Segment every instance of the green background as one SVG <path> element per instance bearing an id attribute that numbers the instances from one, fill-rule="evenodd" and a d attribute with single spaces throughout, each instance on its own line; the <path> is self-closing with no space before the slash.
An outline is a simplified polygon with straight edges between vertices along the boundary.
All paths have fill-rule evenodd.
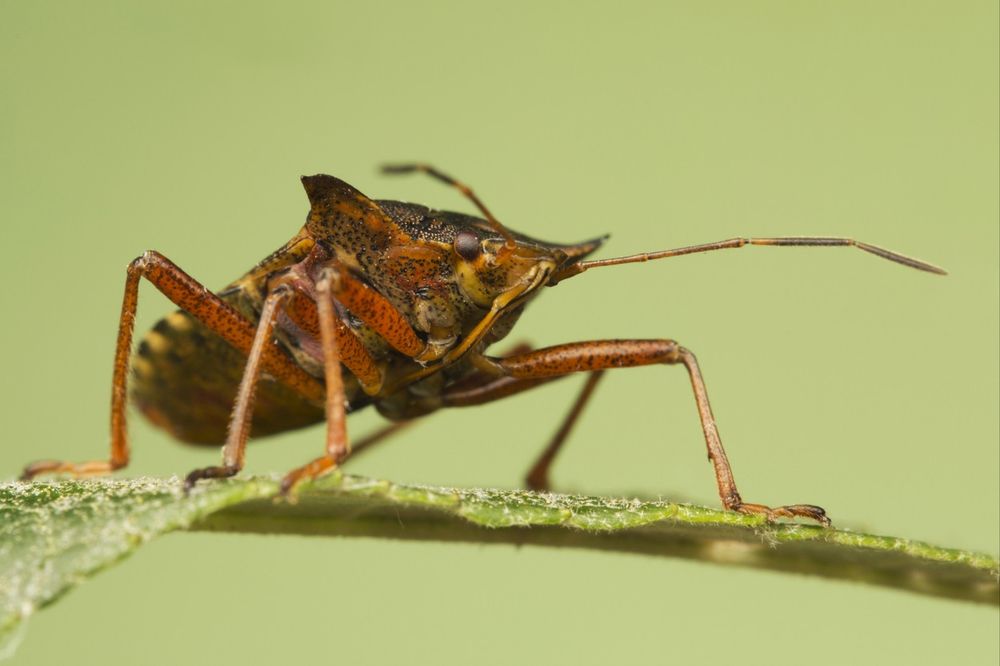
<path id="1" fill-rule="evenodd" d="M 0 3 L 0 216 L 2 475 L 37 457 L 93 458 L 105 455 L 111 357 L 126 262 L 147 248 L 160 250 L 210 287 L 220 287 L 292 236 L 307 212 L 297 176 L 326 171 L 372 195 L 470 211 L 461 196 L 425 178 L 381 178 L 374 168 L 385 161 L 427 160 L 470 182 L 507 225 L 546 239 L 572 241 L 612 232 L 604 257 L 747 235 L 848 235 L 936 262 L 952 271 L 947 279 L 923 274 L 849 250 L 755 248 L 595 271 L 541 294 L 514 335 L 539 345 L 609 337 L 673 337 L 698 353 L 739 484 L 747 501 L 822 503 L 838 524 L 993 552 L 998 545 L 998 19 L 996 2 L 526 3 L 212 3 L 6 2 Z M 583 552 L 350 540 L 181 534 L 161 539 L 33 618 L 16 663 L 198 663 L 209 658 L 250 663 L 691 663 L 998 662 L 998 614 L 990 609 L 845 584 L 653 558 Z M 687 379 L 677 367 L 612 372 L 553 472 L 559 488 L 599 493 L 641 493 L 718 504 Z M 514 487 L 569 405 L 582 377 L 501 403 L 437 415 L 391 444 L 348 465 L 355 472 L 407 482 Z M 136 418 L 132 474 L 179 474 L 217 461 L 216 450 L 183 448 Z M 321 452 L 322 432 L 315 428 L 250 447 L 248 470 L 283 472 Z M 140 330 L 171 308 L 148 284 L 140 298 Z M 354 434 L 377 426 L 375 413 L 351 417 Z"/>

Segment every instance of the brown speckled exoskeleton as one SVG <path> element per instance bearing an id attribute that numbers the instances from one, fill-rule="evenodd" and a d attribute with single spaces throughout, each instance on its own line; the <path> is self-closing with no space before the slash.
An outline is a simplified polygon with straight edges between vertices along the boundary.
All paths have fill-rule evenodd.
<path id="1" fill-rule="evenodd" d="M 385 168 L 390 173 L 422 171 L 461 190 L 479 208 L 482 218 L 393 201 L 374 201 L 339 179 L 321 174 L 301 179 L 312 206 L 304 226 L 289 242 L 219 293 L 213 294 L 156 251 L 147 251 L 128 266 L 114 365 L 111 416 L 111 459 L 78 463 L 46 460 L 27 466 L 23 478 L 53 471 L 81 475 L 106 473 L 126 466 L 130 455 L 126 424 L 127 381 L 132 367 L 132 400 L 150 420 L 186 442 L 223 445 L 223 465 L 195 470 L 187 476 L 188 488 L 201 479 L 232 476 L 242 469 L 248 436 L 271 434 L 326 420 L 326 453 L 285 475 L 282 487 L 286 495 L 300 482 L 333 470 L 351 454 L 345 426 L 346 414 L 371 404 L 392 421 L 403 423 L 445 407 L 476 405 L 506 397 L 578 371 L 590 374 L 566 421 L 528 474 L 529 487 L 547 489 L 549 466 L 605 369 L 681 363 L 688 372 L 722 503 L 727 510 L 778 517 L 805 517 L 830 525 L 823 508 L 802 503 L 773 508 L 742 501 L 720 439 L 697 361 L 688 349 L 669 339 L 587 341 L 533 350 L 522 346 L 505 356 L 487 356 L 487 348 L 508 335 L 527 303 L 542 289 L 593 268 L 750 245 L 851 246 L 923 271 L 944 273 L 937 267 L 853 239 L 803 237 L 745 238 L 603 260 L 585 260 L 605 238 L 565 245 L 544 242 L 507 230 L 469 188 L 428 165 L 412 164 Z M 155 325 L 129 360 L 140 278 L 147 279 L 181 308 Z M 394 430 L 391 426 L 364 445 Z"/>

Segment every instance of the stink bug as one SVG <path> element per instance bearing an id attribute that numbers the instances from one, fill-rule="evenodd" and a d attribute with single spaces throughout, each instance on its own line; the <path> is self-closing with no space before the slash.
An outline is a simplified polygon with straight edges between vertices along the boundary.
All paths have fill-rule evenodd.
<path id="1" fill-rule="evenodd" d="M 213 294 L 161 254 L 149 250 L 128 266 L 114 365 L 111 412 L 111 459 L 81 463 L 38 461 L 24 469 L 25 480 L 41 473 L 99 474 L 126 467 L 130 458 L 126 422 L 127 383 L 132 369 L 132 399 L 145 416 L 183 441 L 201 444 L 224 443 L 222 465 L 195 470 L 186 477 L 188 488 L 201 479 L 233 476 L 241 470 L 251 426 L 256 435 L 267 435 L 326 420 L 326 453 L 285 475 L 283 493 L 340 465 L 351 453 L 345 422 L 346 413 L 371 405 L 391 420 L 402 423 L 446 407 L 482 404 L 521 392 L 576 372 L 590 373 L 584 388 L 557 434 L 528 473 L 529 487 L 547 489 L 549 466 L 605 369 L 677 363 L 687 368 L 723 507 L 733 511 L 764 515 L 767 519 L 803 517 L 831 524 L 823 508 L 802 503 L 773 508 L 742 501 L 721 442 L 696 357 L 673 340 L 603 340 L 572 343 L 534 350 L 521 347 L 504 356 L 487 356 L 487 348 L 508 335 L 526 305 L 541 289 L 594 268 L 751 245 L 802 246 L 851 246 L 915 269 L 942 274 L 941 268 L 852 239 L 819 237 L 737 238 L 707 244 L 601 260 L 585 259 L 603 244 L 605 237 L 574 244 L 550 244 L 506 229 L 468 187 L 426 164 L 385 167 L 390 174 L 422 171 L 460 190 L 478 208 L 482 218 L 394 201 L 372 200 L 341 180 L 324 174 L 301 178 L 311 205 L 305 224 L 292 239 L 222 291 Z M 143 276 L 181 308 L 155 325 L 132 356 L 132 336 L 139 282 Z"/>

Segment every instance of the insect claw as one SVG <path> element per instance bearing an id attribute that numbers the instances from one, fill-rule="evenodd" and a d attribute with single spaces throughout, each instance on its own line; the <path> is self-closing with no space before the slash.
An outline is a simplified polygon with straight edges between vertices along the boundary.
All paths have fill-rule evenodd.
<path id="1" fill-rule="evenodd" d="M 539 473 L 535 473 L 534 471 L 526 477 L 525 482 L 528 489 L 537 492 L 551 492 L 551 487 L 547 472 Z"/>
<path id="2" fill-rule="evenodd" d="M 330 473 L 337 469 L 338 462 L 346 458 L 346 454 L 335 458 L 329 455 L 322 456 L 301 467 L 291 471 L 285 475 L 281 482 L 280 493 L 287 501 L 295 502 L 295 491 L 301 482 L 309 481 Z"/>
<path id="3" fill-rule="evenodd" d="M 29 481 L 42 474 L 67 474 L 76 478 L 104 475 L 124 466 L 124 464 L 108 461 L 93 461 L 81 463 L 74 463 L 55 460 L 43 460 L 33 462 L 24 468 L 19 478 L 22 481 Z"/>
<path id="4" fill-rule="evenodd" d="M 294 503 L 297 499 L 297 494 L 293 492 L 293 491 L 298 484 L 299 478 L 294 478 L 290 475 L 286 475 L 282 480 L 280 486 L 280 496 L 285 500 Z"/>
<path id="5" fill-rule="evenodd" d="M 36 476 L 45 472 L 56 472 L 61 465 L 58 461 L 50 460 L 35 461 L 24 467 L 19 478 L 20 481 L 30 481 Z"/>
<path id="6" fill-rule="evenodd" d="M 813 520 L 821 524 L 824 528 L 832 527 L 832 522 L 823 508 L 815 505 L 801 504 L 783 506 L 772 508 L 765 505 L 741 503 L 729 509 L 748 515 L 763 515 L 769 524 L 776 522 L 781 518 L 805 518 Z"/>
<path id="7" fill-rule="evenodd" d="M 227 478 L 236 475 L 241 469 L 234 465 L 225 465 L 223 466 L 214 466 L 194 470 L 185 477 L 184 488 L 185 495 L 189 494 L 199 480 L 217 478 Z"/>

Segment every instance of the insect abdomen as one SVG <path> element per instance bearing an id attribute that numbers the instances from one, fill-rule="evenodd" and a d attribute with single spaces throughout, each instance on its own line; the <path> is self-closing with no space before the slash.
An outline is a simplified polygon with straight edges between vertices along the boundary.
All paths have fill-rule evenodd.
<path id="1" fill-rule="evenodd" d="M 238 385 L 246 362 L 246 357 L 185 312 L 177 311 L 160 320 L 140 341 L 132 360 L 131 398 L 140 411 L 152 422 L 182 441 L 195 444 L 216 445 L 225 442 L 227 428 Z M 314 424 L 324 419 L 323 407 L 312 404 L 273 379 L 263 376 L 258 383 L 251 431 L 253 436 L 265 436 Z"/>

